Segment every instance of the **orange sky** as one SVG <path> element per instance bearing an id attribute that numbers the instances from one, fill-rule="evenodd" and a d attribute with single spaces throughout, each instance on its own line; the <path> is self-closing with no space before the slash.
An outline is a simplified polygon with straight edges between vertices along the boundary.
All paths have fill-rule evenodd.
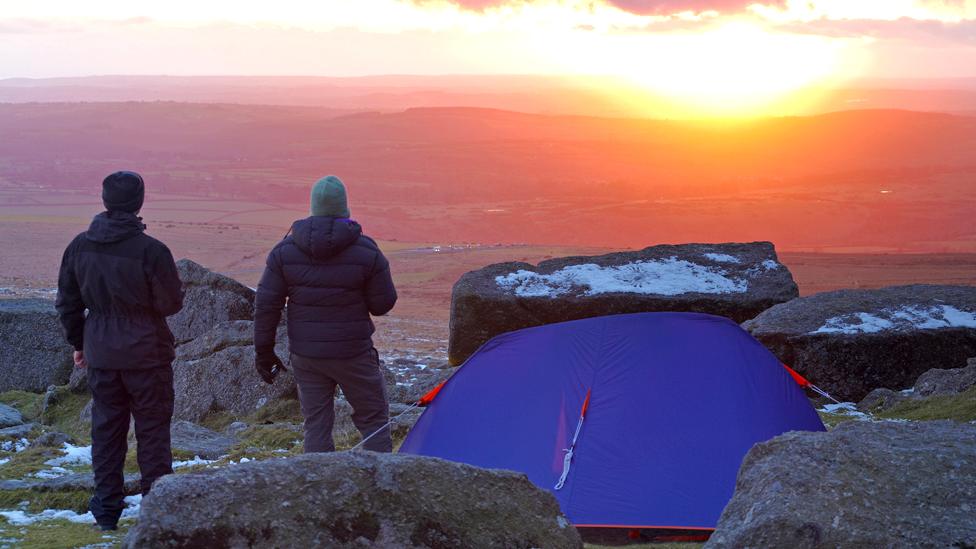
<path id="1" fill-rule="evenodd" d="M 619 77 L 659 94 L 677 97 L 708 111 L 746 111 L 815 86 L 866 77 L 976 77 L 976 0 L 787 0 L 755 3 L 741 0 L 328 0 L 169 0 L 165 2 L 110 0 L 47 0 L 43 2 L 0 0 L 0 78 L 128 74 L 336 75 L 481 73 L 602 75 Z"/>

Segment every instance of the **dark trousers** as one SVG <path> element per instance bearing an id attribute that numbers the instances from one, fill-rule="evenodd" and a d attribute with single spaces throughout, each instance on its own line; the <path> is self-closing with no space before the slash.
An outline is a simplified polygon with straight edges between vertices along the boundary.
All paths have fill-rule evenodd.
<path id="1" fill-rule="evenodd" d="M 124 464 L 128 448 L 127 439 L 131 415 L 134 420 L 137 443 L 137 458 L 141 474 L 142 494 L 147 494 L 155 480 L 164 475 L 172 473 L 172 459 L 170 429 L 174 401 L 173 374 L 170 366 L 156 368 L 126 370 L 90 369 L 88 380 L 93 399 L 92 414 L 92 464 L 94 473 L 95 493 L 90 502 L 90 509 L 99 525 L 116 525 L 124 507 Z"/>
<path id="2" fill-rule="evenodd" d="M 334 451 L 335 447 L 332 433 L 334 421 L 334 399 L 337 384 L 353 408 L 352 421 L 364 438 L 376 433 L 363 445 L 363 449 L 381 452 L 392 452 L 392 441 L 388 425 L 389 413 L 385 380 L 380 368 L 377 351 L 372 349 L 358 356 L 347 359 L 315 359 L 292 355 L 291 362 L 298 389 L 305 430 L 304 449 L 305 453 Z"/>

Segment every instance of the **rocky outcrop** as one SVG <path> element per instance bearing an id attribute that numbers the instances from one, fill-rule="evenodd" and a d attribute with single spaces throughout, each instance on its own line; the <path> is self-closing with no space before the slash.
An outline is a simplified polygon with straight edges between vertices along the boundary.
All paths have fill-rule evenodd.
<path id="1" fill-rule="evenodd" d="M 20 425 L 24 423 L 22 415 L 20 411 L 8 405 L 0 403 L 0 429 L 16 426 Z"/>
<path id="2" fill-rule="evenodd" d="M 870 290 L 843 290 L 813 295 L 775 306 L 742 325 L 782 360 L 817 385 L 841 400 L 857 401 L 879 386 L 897 390 L 910 387 L 921 374 L 934 367 L 962 367 L 968 358 L 976 354 L 976 287 L 956 286 L 914 285 Z"/>
<path id="3" fill-rule="evenodd" d="M 361 452 L 310 455 L 243 464 L 218 471 L 163 477 L 143 501 L 139 522 L 130 530 L 123 547 L 205 547 L 222 548 L 255 547 L 443 547 L 582 548 L 578 534 L 561 513 L 554 496 L 532 485 L 524 475 L 506 471 L 488 470 L 432 458 Z"/>
<path id="4" fill-rule="evenodd" d="M 66 343 L 53 301 L 41 299 L 2 299 L 0 303 L 0 392 L 16 389 L 40 393 L 45 391 L 48 386 L 64 384 L 68 381 L 73 365 L 71 347 Z"/>
<path id="5" fill-rule="evenodd" d="M 932 369 L 921 375 L 916 382 L 914 388 L 914 393 L 923 397 L 957 394 L 963 392 L 976 385 L 976 360 L 969 358 L 968 367 L 948 369 Z"/>
<path id="6" fill-rule="evenodd" d="M 289 370 L 281 373 L 273 386 L 263 383 L 254 369 L 253 322 L 240 320 L 221 323 L 193 341 L 177 348 L 177 356 L 173 366 L 174 376 L 175 404 L 174 418 L 190 421 L 198 421 L 210 412 L 227 411 L 240 415 L 247 415 L 273 401 L 284 398 L 294 398 L 297 394 L 294 378 L 291 372 L 285 329 L 280 328 L 276 350 Z"/>
<path id="7" fill-rule="evenodd" d="M 711 549 L 757 547 L 781 548 L 932 547 L 973 547 L 976 540 L 976 425 L 940 421 L 913 423 L 873 422 L 847 422 L 826 433 L 792 432 L 755 446 L 747 455 L 740 470 L 734 494 L 706 548 Z"/>
<path id="8" fill-rule="evenodd" d="M 66 475 L 37 482 L 33 482 L 22 480 L 8 480 L 0 481 L 0 491 L 9 490 L 30 490 L 40 492 L 65 492 L 86 491 L 90 492 L 94 490 L 94 477 L 92 473 L 80 473 Z M 125 496 L 141 494 L 140 476 L 136 474 L 126 474 L 124 478 L 123 490 Z"/>
<path id="9" fill-rule="evenodd" d="M 887 410 L 902 402 L 910 400 L 921 400 L 933 397 L 959 394 L 964 392 L 976 385 L 976 359 L 969 359 L 968 366 L 964 368 L 944 369 L 932 369 L 920 376 L 911 390 L 895 391 L 884 388 L 879 388 L 872 391 L 861 401 L 856 405 L 859 410 L 869 412 L 879 412 Z"/>
<path id="10" fill-rule="evenodd" d="M 19 438 L 26 437 L 33 431 L 40 428 L 40 425 L 36 423 L 25 423 L 27 424 L 16 425 L 16 426 L 0 429 L 0 439 L 6 439 L 11 438 L 15 439 Z"/>
<path id="11" fill-rule="evenodd" d="M 80 394 L 89 392 L 88 381 L 88 372 L 87 368 L 78 368 L 73 368 L 68 381 L 68 389 L 73 393 Z"/>
<path id="12" fill-rule="evenodd" d="M 173 450 L 185 452 L 204 459 L 217 459 L 227 454 L 236 443 L 236 440 L 201 426 L 185 421 L 178 420 L 171 423 L 171 443 Z"/>
<path id="13" fill-rule="evenodd" d="M 725 316 L 739 322 L 750 319 L 769 307 L 798 297 L 798 289 L 788 269 L 778 261 L 773 244 L 766 242 L 743 244 L 695 244 L 653 246 L 640 251 L 615 253 L 592 257 L 571 257 L 548 260 L 536 266 L 525 263 L 500 263 L 467 273 L 454 285 L 451 309 L 449 355 L 451 364 L 460 364 L 487 340 L 501 333 L 539 325 L 604 315 L 656 311 L 691 311 Z"/>
<path id="14" fill-rule="evenodd" d="M 877 388 L 868 393 L 861 401 L 857 403 L 856 408 L 863 412 L 871 412 L 878 413 L 890 409 L 904 401 L 911 399 L 911 391 L 896 391 L 885 388 Z"/>
<path id="15" fill-rule="evenodd" d="M 253 319 L 255 292 L 249 288 L 230 278 L 211 271 L 188 259 L 182 259 L 176 264 L 185 292 L 183 309 L 179 313 L 168 318 L 168 323 L 178 344 L 184 343 L 208 332 L 218 323 L 236 320 L 249 320 Z"/>

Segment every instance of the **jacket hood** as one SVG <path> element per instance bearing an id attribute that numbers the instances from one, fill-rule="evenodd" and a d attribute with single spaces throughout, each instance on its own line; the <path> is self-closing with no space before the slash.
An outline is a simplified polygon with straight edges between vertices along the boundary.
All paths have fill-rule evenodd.
<path id="1" fill-rule="evenodd" d="M 314 258 L 323 259 L 333 256 L 355 243 L 362 234 L 361 226 L 351 219 L 322 216 L 312 216 L 295 222 L 292 227 L 292 237 L 295 244 L 302 252 Z"/>
<path id="2" fill-rule="evenodd" d="M 108 211 L 99 214 L 94 218 L 86 234 L 88 240 L 97 243 L 110 243 L 122 241 L 140 234 L 144 232 L 146 228 L 141 218 L 132 213 L 117 211 Z"/>

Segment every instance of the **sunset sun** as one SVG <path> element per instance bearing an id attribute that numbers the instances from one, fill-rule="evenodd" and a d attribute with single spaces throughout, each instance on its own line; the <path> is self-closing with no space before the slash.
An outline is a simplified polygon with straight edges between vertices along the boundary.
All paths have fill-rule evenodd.
<path id="1" fill-rule="evenodd" d="M 763 105 L 835 76 L 839 63 L 839 46 L 823 38 L 803 37 L 772 34 L 755 25 L 740 23 L 732 23 L 697 35 L 686 35 L 662 38 L 663 44 L 657 50 L 658 54 L 641 61 L 635 60 L 635 69 L 628 77 L 650 89 L 711 112 L 728 113 L 761 109 Z"/>
<path id="2" fill-rule="evenodd" d="M 614 75 L 645 93 L 676 105 L 685 116 L 746 116 L 764 114 L 774 105 L 782 108 L 784 102 L 803 102 L 816 86 L 842 80 L 857 58 L 847 54 L 848 42 L 831 38 L 771 32 L 756 24 L 745 22 L 729 22 L 716 27 L 696 32 L 640 35 L 567 36 L 567 43 L 556 52 L 560 58 L 579 66 L 587 66 L 592 72 Z"/>

